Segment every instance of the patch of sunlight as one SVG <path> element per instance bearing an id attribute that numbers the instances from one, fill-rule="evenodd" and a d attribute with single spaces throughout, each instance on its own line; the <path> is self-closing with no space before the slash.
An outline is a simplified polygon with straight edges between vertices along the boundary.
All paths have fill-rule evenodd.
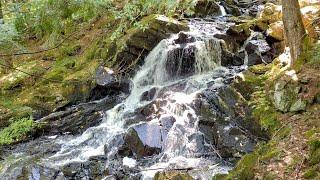
<path id="1" fill-rule="evenodd" d="M 237 75 L 240 79 L 241 77 L 241 80 L 245 81 L 245 77 L 243 73 L 242 72 Z"/>
<path id="2" fill-rule="evenodd" d="M 317 14 L 319 11 L 319 6 L 307 6 L 302 8 L 301 9 L 301 13 L 304 14 Z"/>
<path id="3" fill-rule="evenodd" d="M 291 61 L 290 48 L 288 47 L 286 47 L 283 53 L 279 55 L 279 59 L 281 63 L 286 65 L 285 68 L 286 68 L 290 67 L 292 63 Z"/>
<path id="4" fill-rule="evenodd" d="M 292 80 L 297 81 L 298 81 L 298 77 L 295 70 L 289 70 L 291 71 L 286 71 L 285 74 L 291 77 Z"/>

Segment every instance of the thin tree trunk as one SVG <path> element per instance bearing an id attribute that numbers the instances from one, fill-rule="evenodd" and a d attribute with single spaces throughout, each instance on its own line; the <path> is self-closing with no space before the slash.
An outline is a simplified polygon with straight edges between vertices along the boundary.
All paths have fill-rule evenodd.
<path id="1" fill-rule="evenodd" d="M 0 24 L 2 20 L 3 23 L 3 16 L 2 5 L 1 0 L 0 1 Z"/>
<path id="2" fill-rule="evenodd" d="M 282 8 L 283 20 L 285 31 L 286 43 L 288 47 L 289 45 L 292 63 L 290 64 L 294 64 L 297 60 L 303 51 L 303 43 L 306 33 L 303 23 L 299 4 L 298 0 L 282 0 Z"/>

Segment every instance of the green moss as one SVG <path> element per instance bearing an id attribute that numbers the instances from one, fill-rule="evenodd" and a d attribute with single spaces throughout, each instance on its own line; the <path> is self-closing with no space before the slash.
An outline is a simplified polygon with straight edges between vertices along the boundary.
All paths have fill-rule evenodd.
<path id="1" fill-rule="evenodd" d="M 154 180 L 193 180 L 193 178 L 188 174 L 184 172 L 174 171 L 170 171 L 172 172 L 160 172 L 156 173 L 155 178 L 154 176 Z"/>
<path id="2" fill-rule="evenodd" d="M 312 43 L 310 39 L 309 38 L 305 38 L 303 43 L 303 47 L 304 51 L 297 61 L 294 63 L 293 68 L 294 69 L 298 71 L 306 64 L 307 65 L 310 67 L 317 69 L 320 69 L 320 43 Z"/>
<path id="3" fill-rule="evenodd" d="M 280 158 L 281 154 L 281 149 L 280 151 L 277 147 L 277 142 L 272 140 L 266 144 L 263 143 L 258 145 L 255 151 L 242 157 L 238 163 L 237 164 L 234 170 L 233 170 L 227 175 L 217 175 L 212 179 L 231 180 L 237 179 L 241 180 L 245 180 L 254 179 L 255 174 L 255 170 L 260 165 L 258 164 L 263 163 L 275 158 Z M 266 174 L 265 180 L 266 179 L 272 176 L 272 174 Z"/>
<path id="4" fill-rule="evenodd" d="M 61 51 L 62 54 L 66 56 L 74 56 L 78 54 L 81 50 L 81 46 L 80 45 L 76 45 L 74 46 L 63 46 L 60 51 Z"/>
<path id="5" fill-rule="evenodd" d="M 234 171 L 233 171 L 224 179 L 254 179 L 254 172 L 253 170 L 258 160 L 258 155 L 254 153 L 250 154 L 248 154 L 242 157 L 242 158 L 238 163 Z"/>
<path id="6" fill-rule="evenodd" d="M 9 126 L 5 128 L 0 131 L 0 145 L 6 145 L 21 141 L 25 140 L 31 133 L 33 130 L 39 126 L 33 122 L 35 121 L 29 118 L 24 118 L 14 122 Z"/>
<path id="7" fill-rule="evenodd" d="M 277 120 L 278 114 L 278 113 L 275 109 L 272 104 L 267 97 L 265 90 L 260 90 L 262 91 L 257 91 L 252 94 L 252 97 L 250 102 L 249 103 L 251 106 L 253 110 L 253 116 L 258 120 L 260 124 L 264 129 L 269 131 L 270 134 L 272 134 L 280 127 L 281 123 Z"/>
<path id="8" fill-rule="evenodd" d="M 311 140 L 309 143 L 310 149 L 309 162 L 311 165 L 315 165 L 320 163 L 320 140 L 318 139 L 314 139 L 316 140 Z"/>
<path id="9" fill-rule="evenodd" d="M 319 165 L 317 166 L 313 166 L 309 167 L 305 172 L 304 171 L 303 178 L 308 179 L 318 179 L 320 176 L 320 169 Z"/>
<path id="10" fill-rule="evenodd" d="M 34 78 L 44 73 L 45 71 L 41 66 L 41 64 L 36 61 L 30 61 L 32 62 L 28 62 L 21 64 L 17 67 L 15 68 L 18 70 L 15 70 L 1 77 L 0 78 L 0 89 L 3 90 L 11 90 L 15 88 L 23 85 L 28 83 L 27 79 Z"/>
<path id="11" fill-rule="evenodd" d="M 22 105 L 15 97 L 17 95 L 13 93 L 14 94 L 0 96 L 0 128 L 9 125 L 9 119 L 13 117 L 18 118 L 28 117 L 32 115 L 33 109 L 27 106 Z"/>

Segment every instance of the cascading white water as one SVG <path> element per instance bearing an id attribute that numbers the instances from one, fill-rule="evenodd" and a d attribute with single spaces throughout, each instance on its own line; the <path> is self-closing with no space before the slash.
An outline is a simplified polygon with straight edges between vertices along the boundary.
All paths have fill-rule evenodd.
<path id="1" fill-rule="evenodd" d="M 219 5 L 220 11 L 222 16 L 226 16 L 227 14 L 225 8 L 220 4 L 222 3 L 217 4 Z"/>
<path id="2" fill-rule="evenodd" d="M 151 120 L 149 124 L 158 124 L 161 119 L 169 116 L 175 119 L 173 126 L 169 129 L 166 138 L 161 142 L 162 152 L 158 163 L 155 164 L 151 167 L 158 168 L 162 168 L 170 166 L 174 163 L 176 167 L 184 166 L 186 161 L 193 162 L 192 166 L 200 166 L 212 164 L 212 161 L 201 158 L 196 158 L 197 154 L 205 153 L 206 150 L 212 148 L 212 145 L 206 143 L 198 129 L 198 118 L 191 104 L 199 91 L 207 87 L 207 83 L 213 81 L 210 72 L 220 66 L 221 56 L 221 50 L 220 41 L 212 36 L 219 31 L 213 23 L 198 22 L 190 25 L 190 32 L 185 32 L 181 34 L 172 35 L 170 38 L 162 40 L 150 53 L 145 59 L 145 63 L 136 74 L 132 80 L 134 85 L 129 96 L 125 101 L 104 113 L 104 121 L 98 126 L 89 128 L 81 135 L 77 137 L 69 136 L 57 139 L 57 143 L 61 145 L 61 150 L 54 155 L 43 160 L 44 164 L 49 165 L 54 168 L 73 162 L 82 162 L 86 161 L 93 156 L 103 155 L 107 153 L 111 155 L 117 151 L 117 146 L 113 147 L 109 152 L 105 152 L 105 145 L 110 143 L 118 135 L 126 132 L 127 128 L 124 125 L 125 116 L 130 113 L 154 100 L 166 101 L 163 105 L 153 107 L 161 112 Z M 156 96 L 151 100 L 147 101 L 141 101 L 141 94 L 153 88 L 157 88 Z M 175 90 L 169 88 L 179 83 L 181 80 L 186 84 L 183 89 Z M 143 172 L 145 179 L 151 178 L 156 171 L 152 170 L 147 170 Z M 184 36 L 184 38 L 189 38 L 189 42 L 178 43 L 180 36 Z M 215 80 L 217 87 L 221 84 L 221 79 Z M 130 159 L 126 158 L 123 162 L 132 162 Z"/>

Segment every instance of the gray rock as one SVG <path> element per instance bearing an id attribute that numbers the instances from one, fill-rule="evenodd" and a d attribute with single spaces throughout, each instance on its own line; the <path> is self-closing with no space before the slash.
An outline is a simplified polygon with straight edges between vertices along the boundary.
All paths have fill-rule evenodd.
<path id="1" fill-rule="evenodd" d="M 297 84 L 289 82 L 288 83 L 282 80 L 279 80 L 275 85 L 275 90 L 273 95 L 273 99 L 274 103 L 276 109 L 283 112 L 294 112 L 305 111 L 307 106 L 307 101 L 304 100 L 299 97 L 299 94 L 301 90 L 301 87 Z"/>
<path id="2" fill-rule="evenodd" d="M 291 104 L 291 100 L 290 97 L 288 98 L 286 90 L 284 89 L 286 85 L 285 82 L 281 81 L 279 82 L 277 82 L 275 86 L 274 99 L 274 103 L 276 108 L 281 111 L 284 112 L 288 112 L 290 108 Z"/>
<path id="3" fill-rule="evenodd" d="M 121 149 L 127 149 L 129 152 L 126 154 L 130 154 L 139 159 L 140 158 L 147 156 L 149 156 L 160 153 L 161 147 L 161 131 L 159 126 L 154 125 L 146 123 L 138 125 L 137 125 L 129 129 L 124 137 L 124 145 Z"/>
<path id="4" fill-rule="evenodd" d="M 212 93 L 204 94 L 206 100 L 203 100 L 199 111 L 197 112 L 200 116 L 200 120 L 199 125 L 200 131 L 204 133 L 206 139 L 212 144 L 216 147 L 222 157 L 236 157 L 242 154 L 250 152 L 254 149 L 257 137 L 266 137 L 265 133 L 261 131 L 261 129 L 259 125 L 249 118 L 250 114 L 248 106 L 245 102 L 244 98 L 242 98 L 240 94 L 230 87 L 226 87 L 218 90 L 218 92 L 213 94 Z M 244 127 L 247 130 L 243 130 Z M 207 95 L 212 94 L 209 96 Z"/>
<path id="5" fill-rule="evenodd" d="M 294 112 L 305 111 L 307 106 L 307 102 L 300 99 L 298 100 L 292 104 L 289 111 L 292 112 Z"/>

